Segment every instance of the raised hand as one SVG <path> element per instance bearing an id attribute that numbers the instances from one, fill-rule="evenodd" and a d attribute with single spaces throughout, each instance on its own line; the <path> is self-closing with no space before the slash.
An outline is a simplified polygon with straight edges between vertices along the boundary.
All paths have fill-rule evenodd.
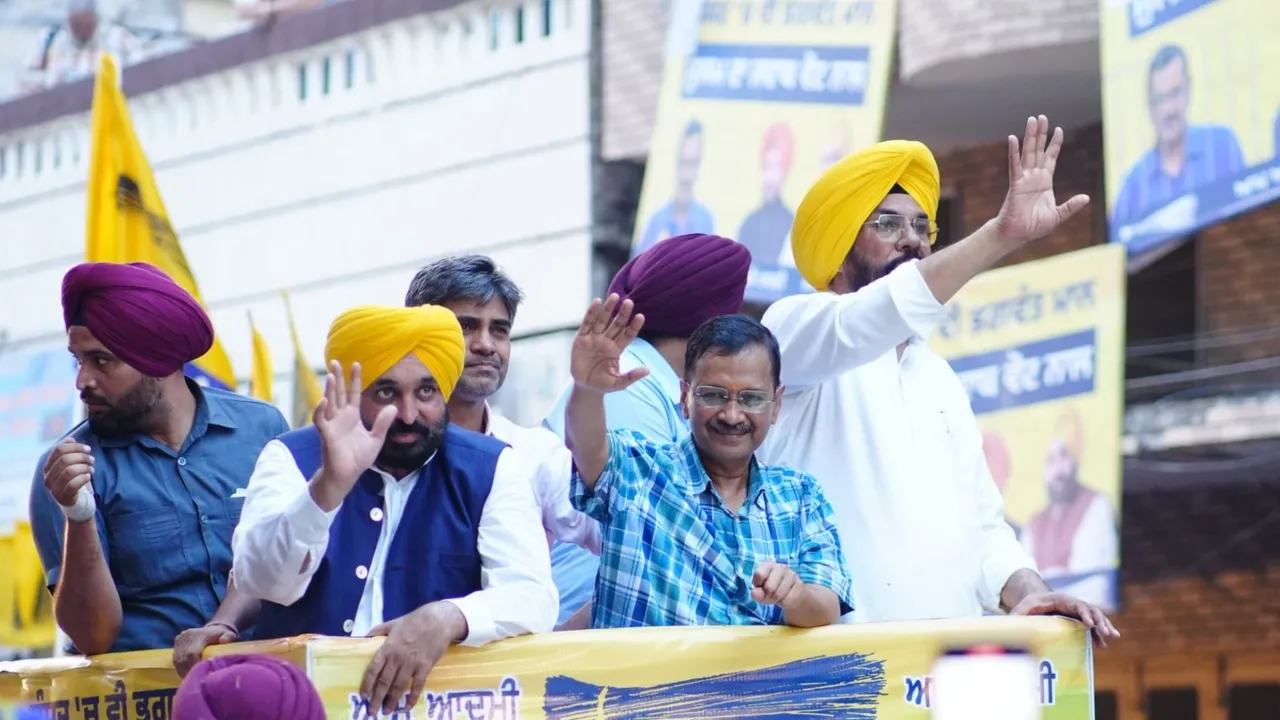
<path id="1" fill-rule="evenodd" d="M 48 491 L 59 504 L 65 507 L 75 506 L 81 488 L 88 486 L 93 474 L 94 460 L 89 447 L 77 442 L 69 436 L 52 449 L 43 468 L 43 480 Z"/>
<path id="2" fill-rule="evenodd" d="M 629 299 L 619 303 L 619 296 L 612 293 L 604 303 L 598 298 L 593 301 L 573 342 L 571 353 L 571 374 L 577 386 L 604 393 L 623 390 L 647 375 L 649 371 L 641 366 L 624 374 L 620 372 L 619 358 L 630 342 L 635 339 L 645 321 L 642 313 L 632 316 L 633 304 Z M 618 313 L 613 316 L 615 307 Z"/>
<path id="3" fill-rule="evenodd" d="M 350 383 L 345 383 L 343 368 L 339 362 L 332 361 L 326 379 L 325 394 L 313 413 L 313 421 L 322 439 L 323 451 L 323 468 L 326 475 L 349 490 L 362 473 L 374 463 L 382 447 L 389 429 L 397 412 L 393 406 L 382 407 L 370 429 L 366 428 L 360 413 L 361 368 L 357 362 L 352 365 Z"/>
<path id="4" fill-rule="evenodd" d="M 1024 242 L 1042 238 L 1089 204 L 1088 195 L 1076 195 L 1060 205 L 1056 204 L 1053 188 L 1054 175 L 1063 140 L 1063 131 L 1056 127 L 1050 137 L 1048 119 L 1042 115 L 1037 118 L 1028 118 L 1024 138 L 1020 149 L 1016 135 L 1008 138 L 1009 190 L 996 221 L 1001 234 L 1009 239 Z"/>

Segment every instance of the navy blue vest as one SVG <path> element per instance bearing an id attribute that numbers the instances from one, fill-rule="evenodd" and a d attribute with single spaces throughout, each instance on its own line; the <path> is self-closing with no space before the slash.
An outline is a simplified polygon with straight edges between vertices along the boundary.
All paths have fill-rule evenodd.
<path id="1" fill-rule="evenodd" d="M 390 621 L 430 602 L 462 597 L 481 588 L 481 559 L 477 548 L 478 530 L 483 507 L 491 489 L 497 460 L 506 443 L 450 424 L 435 458 L 426 466 L 409 496 L 403 516 L 391 542 L 383 577 L 384 621 Z M 365 585 L 362 577 L 370 567 L 384 518 L 383 478 L 372 470 L 366 471 L 340 506 L 331 526 L 327 550 L 303 597 L 288 607 L 264 601 L 252 638 L 271 639 L 306 634 L 349 635 Z M 283 434 L 278 438 L 291 452 L 303 476 L 310 479 L 321 464 L 321 441 L 313 425 Z"/>

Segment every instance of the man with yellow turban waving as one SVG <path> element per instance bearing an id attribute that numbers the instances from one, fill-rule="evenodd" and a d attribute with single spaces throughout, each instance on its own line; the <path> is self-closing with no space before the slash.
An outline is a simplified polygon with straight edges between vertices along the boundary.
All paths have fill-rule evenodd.
<path id="1" fill-rule="evenodd" d="M 1021 246 L 1045 236 L 1089 204 L 1084 194 L 1057 205 L 1052 182 L 1063 135 L 1042 116 L 1028 119 L 1023 142 L 1009 136 L 1009 190 L 999 214 L 968 237 L 933 255 L 940 184 L 938 166 L 928 148 L 918 142 L 887 141 L 853 154 L 825 171 L 798 207 L 790 241 L 798 271 L 821 292 L 784 298 L 769 309 L 762 322 L 777 336 L 782 356 L 782 382 L 788 389 L 775 430 L 759 453 L 765 463 L 792 466 L 816 476 L 833 506 L 854 583 L 854 615 L 857 622 L 974 616 L 999 609 L 1018 614 L 1062 614 L 1081 619 L 1101 640 L 1118 635 L 1101 610 L 1047 587 L 1004 519 L 1002 499 L 985 465 L 980 434 L 965 391 L 946 361 L 929 350 L 925 340 L 943 315 L 943 306 L 969 280 Z"/>
<path id="2" fill-rule="evenodd" d="M 552 630 L 559 607 L 545 538 L 528 474 L 503 442 L 450 424 L 446 404 L 464 369 L 463 333 L 453 311 L 428 304 L 417 308 L 359 306 L 339 316 L 331 327 L 325 352 L 331 371 L 312 426 L 286 433 L 266 446 L 256 464 L 233 541 L 235 579 L 238 595 L 262 601 L 254 639 L 268 639 L 315 633 L 334 636 L 388 636 L 368 668 L 360 690 L 371 714 L 416 705 L 430 669 L 452 643 L 477 646 L 512 635 Z M 242 599 L 238 621 L 250 615 Z"/>

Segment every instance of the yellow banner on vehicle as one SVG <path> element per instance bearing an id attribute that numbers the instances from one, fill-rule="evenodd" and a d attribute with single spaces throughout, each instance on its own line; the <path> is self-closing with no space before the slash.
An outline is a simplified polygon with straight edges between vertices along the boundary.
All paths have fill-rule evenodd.
<path id="1" fill-rule="evenodd" d="M 985 642 L 1027 648 L 1035 662 L 1044 720 L 1084 720 L 1092 716 L 1092 657 L 1087 632 L 1079 623 L 1057 618 L 987 618 L 969 620 L 834 626 L 803 631 L 779 627 L 659 628 L 551 633 L 503 641 L 481 649 L 455 648 L 437 665 L 416 708 L 391 715 L 397 720 L 466 718 L 574 720 L 664 718 L 824 717 L 926 720 L 934 700 L 931 667 L 942 652 Z M 140 720 L 175 720 L 171 703 L 178 684 L 167 650 L 103 656 L 0 664 L 0 701 L 11 704 L 5 719 L 17 718 L 17 705 L 51 718 L 134 718 Z M 362 675 L 383 639 L 301 638 L 291 640 L 223 646 L 210 651 L 217 654 L 255 652 L 279 655 L 307 669 L 325 704 L 328 718 L 357 719 L 370 716 L 358 694 Z"/>

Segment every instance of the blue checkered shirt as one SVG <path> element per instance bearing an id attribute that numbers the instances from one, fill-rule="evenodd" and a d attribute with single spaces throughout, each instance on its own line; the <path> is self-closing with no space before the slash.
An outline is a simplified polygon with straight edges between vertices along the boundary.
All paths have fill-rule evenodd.
<path id="1" fill-rule="evenodd" d="M 652 626 L 785 624 L 781 607 L 756 603 L 751 597 L 751 577 L 757 564 L 771 560 L 791 567 L 803 582 L 831 589 L 839 597 L 842 615 L 852 609 L 852 589 L 830 507 L 812 476 L 781 466 L 767 466 L 753 461 L 746 498 L 736 514 L 725 507 L 704 470 L 690 435 L 675 444 L 656 444 L 630 429 L 609 432 L 609 461 L 591 492 L 575 469 L 572 488 L 573 505 L 603 524 L 603 545 L 592 611 L 592 628 Z"/>

